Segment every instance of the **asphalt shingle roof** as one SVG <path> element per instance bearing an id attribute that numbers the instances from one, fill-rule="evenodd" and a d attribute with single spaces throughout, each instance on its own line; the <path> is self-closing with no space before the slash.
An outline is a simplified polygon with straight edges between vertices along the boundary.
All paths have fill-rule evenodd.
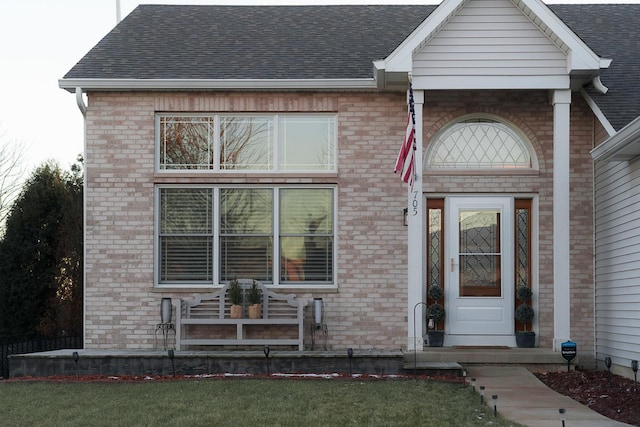
<path id="1" fill-rule="evenodd" d="M 107 35 L 65 75 L 64 79 L 348 79 L 373 77 L 373 61 L 387 57 L 437 6 L 432 5 L 264 6 L 200 6 L 144 5 L 138 7 Z M 606 96 L 587 89 L 617 131 L 640 114 L 640 5 L 622 4 L 584 4 L 580 5 L 548 5 L 552 10 L 600 56 L 613 59 L 613 63 L 602 75 L 602 83 L 610 89 Z"/>
<path id="2" fill-rule="evenodd" d="M 615 129 L 619 130 L 640 115 L 640 4 L 580 4 L 578 5 L 549 5 L 550 9 L 559 17 L 599 56 L 613 60 L 609 68 L 602 72 L 601 82 L 610 89 L 605 96 L 591 88 L 587 88 L 589 93 L 607 117 Z"/>
<path id="3" fill-rule="evenodd" d="M 75 66 L 68 72 L 65 78 L 148 79 L 304 79 L 371 78 L 373 71 L 372 61 L 383 58 L 392 52 L 433 10 L 435 6 L 176 6 L 144 5 L 138 7 L 101 41 Z"/>

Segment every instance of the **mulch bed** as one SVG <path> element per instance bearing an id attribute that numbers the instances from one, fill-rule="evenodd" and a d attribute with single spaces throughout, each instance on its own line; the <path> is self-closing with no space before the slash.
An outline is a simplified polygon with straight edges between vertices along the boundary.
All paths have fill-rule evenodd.
<path id="1" fill-rule="evenodd" d="M 570 372 L 555 372 L 536 374 L 539 379 L 550 388 L 557 392 L 567 396 L 589 407 L 595 411 L 611 419 L 640 427 L 640 391 L 636 389 L 637 384 L 631 379 L 612 374 L 607 371 L 572 371 Z"/>

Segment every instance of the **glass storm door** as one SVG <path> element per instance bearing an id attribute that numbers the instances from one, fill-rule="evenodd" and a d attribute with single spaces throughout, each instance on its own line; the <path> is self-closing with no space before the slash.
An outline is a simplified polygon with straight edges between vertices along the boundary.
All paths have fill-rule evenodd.
<path id="1" fill-rule="evenodd" d="M 514 331 L 513 308 L 513 199 L 508 197 L 450 197 L 446 199 L 447 225 L 447 238 L 445 252 L 445 286 L 447 323 L 450 339 L 447 345 L 510 345 Z"/>

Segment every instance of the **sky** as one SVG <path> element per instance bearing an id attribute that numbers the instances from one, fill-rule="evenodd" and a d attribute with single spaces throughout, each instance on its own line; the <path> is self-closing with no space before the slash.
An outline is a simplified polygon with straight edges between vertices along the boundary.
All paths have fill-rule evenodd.
<path id="1" fill-rule="evenodd" d="M 58 80 L 115 26 L 117 21 L 117 4 L 120 4 L 120 15 L 122 19 L 139 4 L 337 4 L 392 4 L 394 0 L 363 0 L 359 1 L 337 0 L 278 1 L 181 0 L 0 0 L 0 80 L 2 84 L 0 92 L 0 143 L 8 141 L 22 146 L 26 174 L 47 160 L 55 160 L 66 170 L 84 150 L 83 118 L 76 104 L 74 95 L 58 87 Z M 545 3 L 640 3 L 640 0 L 593 1 L 549 0 Z M 410 4 L 438 4 L 440 0 L 404 0 L 397 3 Z"/>

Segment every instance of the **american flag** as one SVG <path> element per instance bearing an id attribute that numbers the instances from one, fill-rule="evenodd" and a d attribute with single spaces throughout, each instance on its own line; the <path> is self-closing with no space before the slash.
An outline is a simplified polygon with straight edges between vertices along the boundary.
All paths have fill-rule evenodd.
<path id="1" fill-rule="evenodd" d="M 394 170 L 395 173 L 400 172 L 402 180 L 410 185 L 411 189 L 413 187 L 415 172 L 415 152 L 416 148 L 415 129 L 415 115 L 413 91 L 411 82 L 409 82 L 409 107 L 405 137 L 398 155 Z"/>

